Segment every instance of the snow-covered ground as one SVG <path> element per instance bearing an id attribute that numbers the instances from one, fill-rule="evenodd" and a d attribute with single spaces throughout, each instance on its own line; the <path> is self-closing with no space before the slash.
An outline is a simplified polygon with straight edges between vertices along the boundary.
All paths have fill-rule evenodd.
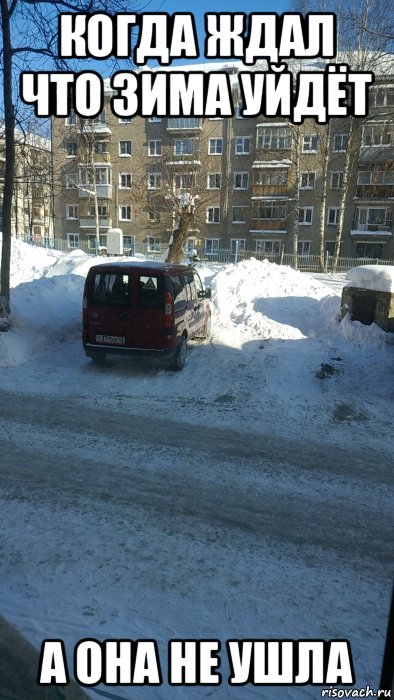
<path id="1" fill-rule="evenodd" d="M 77 251 L 67 254 L 43 251 L 15 241 L 12 264 L 12 329 L 0 335 L 1 416 L 0 439 L 5 447 L 9 438 L 20 445 L 20 456 L 8 449 L 0 460 L 6 483 L 0 492 L 2 511 L 0 586 L 2 613 L 39 646 L 42 638 L 64 638 L 69 650 L 82 637 L 157 639 L 165 671 L 166 645 L 171 638 L 220 639 L 224 648 L 226 639 L 349 639 L 352 647 L 357 687 L 378 685 L 392 574 L 392 538 L 387 536 L 393 514 L 391 471 L 387 469 L 391 448 L 394 346 L 381 328 L 338 319 L 343 276 L 308 275 L 254 259 L 231 266 L 200 268 L 201 277 L 212 287 L 213 331 L 210 341 L 191 344 L 187 365 L 179 374 L 111 357 L 103 369 L 84 357 L 80 339 L 82 289 L 87 269 L 98 260 Z M 190 688 L 169 686 L 164 676 L 162 687 L 108 688 L 115 696 L 125 698 L 319 698 L 321 688 L 305 685 L 286 689 L 248 685 L 233 688 L 227 685 L 224 654 L 222 687 Z M 146 501 L 133 505 L 133 520 L 122 496 L 98 510 L 81 496 L 113 472 L 114 488 L 126 468 L 147 491 Z M 22 455 L 38 449 L 53 458 L 53 467 L 41 483 L 39 460 L 30 467 L 37 471 L 37 493 L 18 492 Z M 67 451 L 73 480 L 81 469 L 80 501 L 66 492 L 51 502 L 49 492 L 63 477 Z M 133 468 L 129 463 L 129 442 L 152 420 L 152 435 Z M 91 410 L 104 417 L 101 433 L 77 432 L 78 410 L 85 418 Z M 110 416 L 130 417 L 130 435 L 110 434 Z M 172 513 L 152 519 L 151 510 L 167 506 L 166 484 L 175 491 Z M 174 449 L 158 419 L 172 422 L 175 444 L 184 444 L 184 450 Z M 49 420 L 41 426 L 39 416 L 44 406 Z M 90 469 L 90 484 L 83 484 L 85 467 Z M 66 419 L 57 425 L 56 410 Z M 245 526 L 250 508 L 250 527 Z"/>

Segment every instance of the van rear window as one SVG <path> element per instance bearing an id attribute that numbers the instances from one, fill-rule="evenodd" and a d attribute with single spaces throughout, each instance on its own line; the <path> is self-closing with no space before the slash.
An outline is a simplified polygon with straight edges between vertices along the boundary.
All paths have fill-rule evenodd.
<path id="1" fill-rule="evenodd" d="M 164 277 L 160 276 L 151 275 L 139 275 L 137 281 L 137 303 L 138 307 L 143 308 L 160 309 L 164 308 Z"/>
<path id="2" fill-rule="evenodd" d="M 91 304 L 114 305 L 128 305 L 129 301 L 129 296 L 130 282 L 128 274 L 118 273 L 98 273 L 94 275 L 90 289 L 89 300 Z"/>

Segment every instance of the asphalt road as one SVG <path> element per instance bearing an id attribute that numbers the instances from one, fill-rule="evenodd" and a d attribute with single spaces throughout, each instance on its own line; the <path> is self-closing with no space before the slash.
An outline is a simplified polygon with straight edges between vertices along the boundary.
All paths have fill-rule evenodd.
<path id="1" fill-rule="evenodd" d="M 1 495 L 6 498 L 62 504 L 90 504 L 109 514 L 123 507 L 144 509 L 157 521 L 167 522 L 176 517 L 186 518 L 187 526 L 195 530 L 201 522 L 222 530 L 224 540 L 229 540 L 237 533 L 257 535 L 269 541 L 325 549 L 327 556 L 343 557 L 355 567 L 385 568 L 392 563 L 394 550 L 392 534 L 394 521 L 391 493 L 394 478 L 392 462 L 385 453 L 372 456 L 354 447 L 330 448 L 325 445 L 215 427 L 175 422 L 169 418 L 157 418 L 157 411 L 145 416 L 134 414 L 132 410 L 120 412 L 80 403 L 76 400 L 17 394 L 0 391 Z"/>

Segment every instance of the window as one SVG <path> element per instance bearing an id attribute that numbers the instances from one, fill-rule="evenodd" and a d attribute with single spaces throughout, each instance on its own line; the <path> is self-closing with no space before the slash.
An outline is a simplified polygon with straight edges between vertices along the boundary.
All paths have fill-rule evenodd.
<path id="1" fill-rule="evenodd" d="M 219 223 L 220 221 L 220 208 L 218 207 L 208 207 L 206 211 L 206 222 L 209 223 Z"/>
<path id="2" fill-rule="evenodd" d="M 120 141 L 119 142 L 119 155 L 122 157 L 127 157 L 131 156 L 131 151 L 132 145 L 131 140 L 122 140 Z"/>
<path id="3" fill-rule="evenodd" d="M 239 100 L 236 105 L 236 117 L 237 119 L 241 119 L 244 118 L 242 114 L 243 108 L 244 110 L 244 105 L 242 100 Z"/>
<path id="4" fill-rule="evenodd" d="M 91 120 L 91 124 L 94 126 L 106 126 L 107 122 L 106 114 L 106 110 L 104 109 L 101 113 Z"/>
<path id="5" fill-rule="evenodd" d="M 174 154 L 177 156 L 192 156 L 196 154 L 198 141 L 195 139 L 189 138 L 191 139 L 176 139 L 174 143 Z"/>
<path id="6" fill-rule="evenodd" d="M 78 248 L 79 244 L 79 234 L 77 233 L 68 233 L 67 236 L 67 242 L 68 248 Z"/>
<path id="7" fill-rule="evenodd" d="M 358 242 L 356 245 L 356 257 L 370 258 L 381 259 L 383 256 L 383 244 L 366 242 Z"/>
<path id="8" fill-rule="evenodd" d="M 148 143 L 148 155 L 151 156 L 161 156 L 161 140 L 150 140 Z"/>
<path id="9" fill-rule="evenodd" d="M 96 240 L 96 236 L 94 235 L 89 235 L 88 238 L 88 249 L 91 251 L 96 251 L 97 247 Z M 107 247 L 107 236 L 105 235 L 99 235 L 99 246 L 102 247 Z"/>
<path id="10" fill-rule="evenodd" d="M 176 118 L 168 118 L 167 123 L 167 129 L 200 129 L 202 125 L 202 121 L 201 118 L 191 117 L 180 117 Z"/>
<path id="11" fill-rule="evenodd" d="M 280 254 L 281 245 L 281 241 L 269 240 L 265 240 L 261 241 L 255 241 L 255 248 L 256 252 L 266 255 L 277 256 Z"/>
<path id="12" fill-rule="evenodd" d="M 219 250 L 219 245 L 220 241 L 217 237 L 212 239 L 206 239 L 205 242 L 205 252 L 208 254 L 217 254 Z"/>
<path id="13" fill-rule="evenodd" d="M 372 89 L 369 93 L 371 106 L 376 107 L 394 106 L 394 87 L 385 88 Z"/>
<path id="14" fill-rule="evenodd" d="M 122 221 L 131 221 L 132 217 L 132 209 L 131 205 L 121 205 L 119 208 L 119 219 Z"/>
<path id="15" fill-rule="evenodd" d="M 234 173 L 234 189 L 243 190 L 247 190 L 248 188 L 249 180 L 249 176 L 248 172 L 237 172 L 239 173 Z"/>
<path id="16" fill-rule="evenodd" d="M 291 133 L 288 127 L 266 127 L 258 129 L 257 134 L 257 147 L 262 149 L 273 150 L 280 149 L 278 150 L 291 149 Z"/>
<path id="17" fill-rule="evenodd" d="M 74 174 L 70 174 L 66 175 L 65 182 L 66 189 L 73 189 L 77 188 L 77 184 L 78 178 L 76 173 Z"/>
<path id="18" fill-rule="evenodd" d="M 310 242 L 308 241 L 298 241 L 297 247 L 297 251 L 298 255 L 309 255 L 310 253 Z"/>
<path id="19" fill-rule="evenodd" d="M 239 253 L 245 251 L 246 247 L 246 240 L 244 239 L 231 239 L 230 246 L 230 251 L 232 255 L 238 254 Z"/>
<path id="20" fill-rule="evenodd" d="M 233 206 L 232 209 L 232 223 L 246 223 L 246 216 L 248 207 L 246 206 Z"/>
<path id="21" fill-rule="evenodd" d="M 342 189 L 343 185 L 343 178 L 344 174 L 341 170 L 341 172 L 334 172 L 332 171 L 330 175 L 330 183 L 331 189 Z"/>
<path id="22" fill-rule="evenodd" d="M 389 210 L 383 207 L 361 207 L 356 210 L 356 229 L 363 231 L 391 231 L 391 222 L 389 218 Z"/>
<path id="23" fill-rule="evenodd" d="M 327 224 L 330 225 L 337 225 L 338 223 L 339 212 L 339 208 L 328 208 L 327 215 Z"/>
<path id="24" fill-rule="evenodd" d="M 343 133 L 338 133 L 340 134 L 335 134 L 333 138 L 333 151 L 338 153 L 339 152 L 346 152 L 348 137 L 348 135 Z"/>
<path id="25" fill-rule="evenodd" d="M 153 123 L 158 123 L 162 122 L 162 118 L 161 117 L 157 117 L 153 116 L 148 119 L 148 122 Z"/>
<path id="26" fill-rule="evenodd" d="M 258 186 L 282 185 L 286 185 L 288 180 L 288 170 L 280 170 L 273 168 L 268 170 L 263 171 L 258 171 L 254 173 L 254 184 Z"/>
<path id="27" fill-rule="evenodd" d="M 310 225 L 312 224 L 313 216 L 313 207 L 301 207 L 299 210 L 299 224 L 304 225 Z"/>
<path id="28" fill-rule="evenodd" d="M 394 142 L 394 125 L 391 123 L 377 123 L 363 126 L 362 146 L 374 147 L 377 146 L 391 146 Z"/>
<path id="29" fill-rule="evenodd" d="M 101 185 L 106 185 L 110 183 L 110 173 L 109 168 L 104 168 L 96 167 L 95 170 L 95 176 L 96 184 Z"/>
<path id="30" fill-rule="evenodd" d="M 153 190 L 159 190 L 161 187 L 162 176 L 161 173 L 148 173 L 148 189 Z"/>
<path id="31" fill-rule="evenodd" d="M 173 177 L 173 183 L 175 190 L 185 190 L 190 191 L 195 185 L 195 176 L 190 173 L 176 173 Z"/>
<path id="32" fill-rule="evenodd" d="M 325 246 L 326 254 L 327 252 L 329 256 L 333 256 L 335 252 L 335 241 L 326 241 Z"/>
<path id="33" fill-rule="evenodd" d="M 149 210 L 148 213 L 148 221 L 152 223 L 155 223 L 160 221 L 160 214 L 158 211 L 154 210 Z"/>
<path id="34" fill-rule="evenodd" d="M 123 118 L 119 118 L 119 124 L 131 124 L 132 122 L 132 118 L 130 117 L 125 117 Z"/>
<path id="35" fill-rule="evenodd" d="M 160 237 L 148 237 L 148 252 L 160 252 L 161 248 L 161 244 Z"/>
<path id="36" fill-rule="evenodd" d="M 250 152 L 250 138 L 248 137 L 237 137 L 235 141 L 235 153 L 236 155 L 240 155 L 249 154 Z"/>
<path id="37" fill-rule="evenodd" d="M 315 187 L 316 172 L 305 172 L 300 174 L 300 189 L 314 189 Z"/>
<path id="38" fill-rule="evenodd" d="M 101 154 L 103 155 L 108 153 L 108 142 L 106 141 L 95 141 L 94 146 L 94 152 L 97 154 Z"/>
<path id="39" fill-rule="evenodd" d="M 207 180 L 207 189 L 219 189 L 221 188 L 221 184 L 222 178 L 221 173 L 208 173 Z"/>
<path id="40" fill-rule="evenodd" d="M 75 157 L 77 154 L 77 143 L 75 142 L 66 142 L 65 146 L 66 150 L 67 157 Z"/>
<path id="41" fill-rule="evenodd" d="M 67 204 L 66 207 L 66 218 L 74 220 L 78 219 L 78 205 L 74 204 Z"/>
<path id="42" fill-rule="evenodd" d="M 132 184 L 132 173 L 119 173 L 119 188 L 122 189 L 130 189 Z"/>
<path id="43" fill-rule="evenodd" d="M 285 201 L 281 200 L 261 200 L 253 203 L 253 218 L 259 220 L 283 220 L 286 218 L 287 206 Z"/>
<path id="44" fill-rule="evenodd" d="M 394 171 L 359 171 L 357 178 L 357 185 L 394 185 Z"/>
<path id="45" fill-rule="evenodd" d="M 316 153 L 317 151 L 318 140 L 318 136 L 316 135 L 303 135 L 302 138 L 302 152 L 305 153 Z"/>
<path id="46" fill-rule="evenodd" d="M 107 217 L 108 215 L 108 207 L 106 203 L 104 204 L 98 203 L 97 206 L 97 212 L 99 217 Z M 89 216 L 95 216 L 95 206 L 93 203 L 89 208 L 88 212 Z"/>
<path id="47" fill-rule="evenodd" d="M 210 138 L 209 140 L 208 153 L 211 155 L 222 155 L 223 151 L 223 139 L 221 138 Z"/>

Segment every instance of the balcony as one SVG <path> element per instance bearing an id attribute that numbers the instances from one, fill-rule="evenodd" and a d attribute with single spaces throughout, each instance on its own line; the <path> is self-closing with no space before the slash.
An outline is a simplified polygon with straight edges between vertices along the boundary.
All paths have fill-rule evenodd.
<path id="1" fill-rule="evenodd" d="M 101 199 L 112 199 L 112 185 L 106 184 L 100 184 L 96 185 L 92 184 L 87 184 L 85 185 L 80 185 L 78 189 L 80 199 L 81 198 L 91 198 L 92 196 L 96 196 Z"/>
<path id="2" fill-rule="evenodd" d="M 170 131 L 202 131 L 202 118 L 186 117 L 179 117 L 177 118 L 168 118 L 167 123 L 167 130 Z"/>
<path id="3" fill-rule="evenodd" d="M 386 221 L 383 223 L 359 223 L 354 224 L 354 229 L 352 226 L 351 235 L 355 235 L 388 236 L 392 236 L 392 221 Z"/>
<path id="4" fill-rule="evenodd" d="M 94 216 L 89 216 L 91 217 L 81 218 L 79 224 L 80 228 L 96 228 L 96 220 Z M 105 217 L 99 217 L 99 228 L 103 228 L 108 229 L 112 227 L 112 219 Z"/>

